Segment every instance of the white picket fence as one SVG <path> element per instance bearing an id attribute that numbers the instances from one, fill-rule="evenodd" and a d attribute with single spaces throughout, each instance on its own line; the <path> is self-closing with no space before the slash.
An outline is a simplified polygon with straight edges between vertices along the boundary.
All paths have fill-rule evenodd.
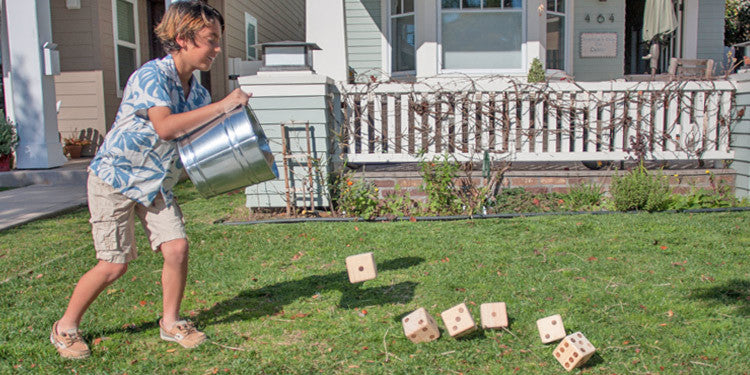
<path id="1" fill-rule="evenodd" d="M 429 158 L 448 153 L 461 161 L 478 160 L 487 150 L 492 160 L 526 161 L 548 161 L 625 160 L 640 155 L 651 160 L 732 159 L 734 154 L 730 147 L 730 118 L 735 88 L 730 81 L 639 82 L 562 82 L 532 85 L 518 83 L 508 79 L 476 81 L 464 80 L 425 82 L 414 84 L 339 85 L 345 114 L 341 129 L 342 151 L 349 162 L 407 162 L 419 160 L 420 155 Z"/>

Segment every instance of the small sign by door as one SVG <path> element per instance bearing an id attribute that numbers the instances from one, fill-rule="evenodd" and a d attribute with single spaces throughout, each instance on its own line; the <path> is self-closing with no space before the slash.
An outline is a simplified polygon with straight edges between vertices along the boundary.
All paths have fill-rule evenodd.
<path id="1" fill-rule="evenodd" d="M 608 58 L 617 57 L 617 33 L 580 33 L 580 58 Z"/>

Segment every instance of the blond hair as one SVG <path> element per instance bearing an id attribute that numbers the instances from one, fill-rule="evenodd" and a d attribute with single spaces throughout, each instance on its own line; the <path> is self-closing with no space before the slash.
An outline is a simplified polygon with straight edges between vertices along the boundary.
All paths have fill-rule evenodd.
<path id="1" fill-rule="evenodd" d="M 179 1 L 170 5 L 159 24 L 154 31 L 161 42 L 165 52 L 170 53 L 181 49 L 176 40 L 179 36 L 193 42 L 196 35 L 202 28 L 209 26 L 214 22 L 218 22 L 223 33 L 224 29 L 224 20 L 221 14 L 214 8 L 209 5 L 199 1 Z"/>

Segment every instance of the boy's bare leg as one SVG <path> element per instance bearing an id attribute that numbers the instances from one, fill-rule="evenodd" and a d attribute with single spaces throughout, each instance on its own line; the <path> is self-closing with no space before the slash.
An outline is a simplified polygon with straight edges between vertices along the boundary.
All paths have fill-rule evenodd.
<path id="1" fill-rule="evenodd" d="M 63 316 L 59 321 L 57 327 L 58 332 L 63 332 L 73 328 L 78 328 L 82 317 L 90 305 L 105 288 L 111 284 L 126 272 L 128 264 L 112 263 L 100 260 L 94 267 L 82 276 L 74 289 L 67 308 Z"/>
<path id="2" fill-rule="evenodd" d="M 165 327 L 169 327 L 179 319 L 179 313 L 185 287 L 188 268 L 188 243 L 186 239 L 175 239 L 161 244 L 160 248 L 164 259 L 162 274 L 163 304 L 163 317 L 162 321 Z"/>

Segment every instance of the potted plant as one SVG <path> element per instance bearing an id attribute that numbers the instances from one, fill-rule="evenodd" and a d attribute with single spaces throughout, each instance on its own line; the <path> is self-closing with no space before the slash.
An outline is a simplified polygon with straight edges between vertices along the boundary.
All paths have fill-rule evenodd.
<path id="1" fill-rule="evenodd" d="M 8 171 L 11 169 L 13 162 L 13 152 L 18 142 L 18 137 L 13 123 L 5 118 L 4 114 L 0 112 L 0 171 Z"/>
<path id="2" fill-rule="evenodd" d="M 90 140 L 78 138 L 64 138 L 64 153 L 72 159 L 81 157 L 81 151 L 83 147 L 91 144 Z"/>

